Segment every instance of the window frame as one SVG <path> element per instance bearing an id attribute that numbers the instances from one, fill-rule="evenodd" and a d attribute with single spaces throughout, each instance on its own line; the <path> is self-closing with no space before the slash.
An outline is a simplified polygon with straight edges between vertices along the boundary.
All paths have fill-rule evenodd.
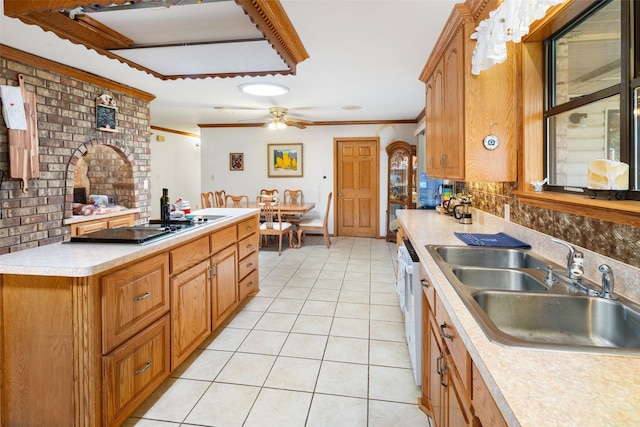
<path id="1" fill-rule="evenodd" d="M 556 105 L 552 105 L 555 93 L 555 52 L 553 48 L 553 43 L 555 39 L 570 31 L 578 25 L 588 19 L 613 0 L 596 0 L 578 14 L 551 33 L 543 40 L 545 71 L 543 86 L 544 92 L 543 123 L 544 142 L 543 147 L 543 170 L 544 176 L 550 176 L 550 134 L 549 123 L 551 117 L 616 95 L 620 95 L 620 147 L 619 160 L 629 164 L 630 189 L 627 193 L 627 197 L 634 200 L 640 200 L 640 185 L 636 171 L 639 141 L 633 141 L 634 131 L 634 124 L 631 118 L 633 110 L 632 101 L 632 95 L 635 88 L 640 86 L 640 75 L 632 81 L 632 68 L 640 73 L 640 52 L 635 52 L 635 61 L 631 56 L 631 40 L 634 30 L 632 23 L 639 23 L 640 8 L 633 8 L 633 1 L 620 0 L 621 6 L 621 41 L 620 50 L 621 68 L 620 83 L 611 86 L 572 100 Z M 548 185 L 547 190 L 555 192 L 579 194 L 593 192 L 584 187 L 557 185 Z M 635 41 L 640 40 L 640 29 L 635 32 Z M 635 14 L 635 21 L 631 19 L 631 12 Z"/>

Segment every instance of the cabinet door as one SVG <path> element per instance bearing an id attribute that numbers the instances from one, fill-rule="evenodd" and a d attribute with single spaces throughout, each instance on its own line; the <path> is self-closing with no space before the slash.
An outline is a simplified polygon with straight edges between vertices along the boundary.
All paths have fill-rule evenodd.
<path id="1" fill-rule="evenodd" d="M 446 354 L 445 358 L 448 368 L 445 373 L 446 377 L 445 384 L 447 384 L 446 389 L 446 425 L 451 427 L 468 426 L 472 426 L 473 417 L 471 413 L 471 406 L 468 397 L 463 387 L 455 369 L 455 365 L 450 357 L 450 354 Z"/>
<path id="2" fill-rule="evenodd" d="M 442 165 L 445 169 L 445 178 L 450 179 L 464 179 L 464 112 L 464 42 L 462 38 L 464 31 L 459 31 L 444 54 L 444 103 L 443 142 L 446 146 L 442 159 Z"/>
<path id="3" fill-rule="evenodd" d="M 209 259 L 172 278 L 171 283 L 171 365 L 173 369 L 183 362 L 196 347 L 210 334 L 212 329 L 211 304 L 211 290 L 209 277 L 211 268 Z"/>
<path id="4" fill-rule="evenodd" d="M 432 76 L 426 83 L 426 170 L 427 175 L 431 178 L 444 178 L 444 171 L 442 167 L 444 143 L 443 138 L 443 112 L 444 108 L 443 91 L 443 74 L 442 61 L 440 61 L 435 70 Z"/>
<path id="5" fill-rule="evenodd" d="M 214 328 L 220 325 L 229 314 L 234 310 L 238 303 L 237 254 L 236 244 L 223 250 L 211 258 L 212 278 L 212 318 Z"/>
<path id="6" fill-rule="evenodd" d="M 427 387 L 427 397 L 431 410 L 432 418 L 436 427 L 443 427 L 445 422 L 444 411 L 444 387 L 442 383 L 444 380 L 443 371 L 446 367 L 446 362 L 442 350 L 439 331 L 432 314 L 429 310 L 428 346 L 429 344 L 428 368 L 426 384 L 423 379 L 423 388 Z"/>

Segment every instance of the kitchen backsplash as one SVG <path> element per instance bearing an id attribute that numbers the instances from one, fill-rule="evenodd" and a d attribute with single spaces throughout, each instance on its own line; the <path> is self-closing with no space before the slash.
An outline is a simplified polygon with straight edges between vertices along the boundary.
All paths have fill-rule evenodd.
<path id="1" fill-rule="evenodd" d="M 510 220 L 515 223 L 532 229 L 539 232 L 565 240 L 581 247 L 633 266 L 640 267 L 640 228 L 557 211 L 530 206 L 520 203 L 518 198 L 511 192 L 517 188 L 517 183 L 504 183 L 500 182 L 492 183 L 469 182 L 457 184 L 456 190 L 471 194 L 473 198 L 473 207 L 496 216 L 504 218 L 505 204 L 510 206 Z"/>

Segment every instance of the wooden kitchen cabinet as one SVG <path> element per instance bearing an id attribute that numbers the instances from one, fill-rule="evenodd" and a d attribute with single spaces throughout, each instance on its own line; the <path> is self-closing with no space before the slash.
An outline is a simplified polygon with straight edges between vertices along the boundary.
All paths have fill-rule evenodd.
<path id="1" fill-rule="evenodd" d="M 456 4 L 420 76 L 420 80 L 425 83 L 426 154 L 426 169 L 428 177 L 467 181 L 495 182 L 500 181 L 516 181 L 517 150 L 516 131 L 516 68 L 512 43 L 508 48 L 510 52 L 506 61 L 482 72 L 477 76 L 471 74 L 471 61 L 476 42 L 470 39 L 477 25 L 465 4 Z M 492 151 L 484 147 L 484 138 L 491 134 L 497 136 L 500 142 Z"/>
<path id="2" fill-rule="evenodd" d="M 210 280 L 211 268 L 209 260 L 205 260 L 172 278 L 170 283 L 171 307 L 171 366 L 176 367 L 183 362 L 212 331 L 211 302 L 211 289 Z"/>
<path id="3" fill-rule="evenodd" d="M 70 235 L 74 237 L 83 235 L 92 232 L 106 229 L 119 228 L 119 227 L 132 226 L 135 224 L 135 216 L 132 212 L 128 214 L 120 215 L 104 218 L 98 218 L 71 224 L 71 231 Z"/>
<path id="4" fill-rule="evenodd" d="M 235 244 L 223 250 L 211 258 L 212 307 L 212 320 L 214 328 L 219 326 L 233 311 L 237 306 L 239 302 L 239 297 L 237 273 L 237 249 Z"/>
<path id="5" fill-rule="evenodd" d="M 473 386 L 472 391 L 472 404 L 476 418 L 475 420 L 474 427 L 482 426 L 487 427 L 507 427 L 508 425 L 500 411 L 487 386 L 474 363 L 472 370 L 472 382 Z"/>
<path id="6" fill-rule="evenodd" d="M 151 394 L 151 392 L 167 378 L 170 372 L 170 321 L 168 313 L 149 327 L 104 358 L 103 363 L 104 368 L 103 393 L 105 397 L 104 420 L 104 426 L 120 425 L 128 418 L 130 413 Z"/>
<path id="7" fill-rule="evenodd" d="M 131 414 L 192 352 L 250 293 L 257 291 L 259 274 L 256 251 L 251 251 L 253 230 L 257 230 L 258 214 L 224 227 L 90 276 L 73 277 L 3 274 L 0 278 L 0 300 L 4 335 L 0 341 L 2 377 L 0 412 L 3 426 L 39 425 L 72 426 L 116 426 L 122 424 Z M 242 236 L 244 260 L 248 263 L 242 266 L 238 263 L 238 238 Z M 246 275 L 242 281 L 238 280 L 239 271 Z"/>
<path id="8" fill-rule="evenodd" d="M 437 313 L 444 310 L 438 296 L 430 284 L 427 289 L 435 300 L 435 305 L 429 305 L 429 299 L 423 291 L 423 332 L 425 336 L 423 343 L 423 371 L 421 407 L 433 420 L 436 427 L 446 427 L 471 426 L 473 422 L 473 415 L 470 396 L 470 372 L 466 370 L 471 365 L 469 356 L 465 348 L 462 354 L 457 344 L 460 340 L 451 326 L 438 318 Z"/>
<path id="9" fill-rule="evenodd" d="M 168 254 L 161 254 L 106 275 L 101 278 L 102 295 L 102 353 L 107 354 L 169 311 L 170 307 Z"/>

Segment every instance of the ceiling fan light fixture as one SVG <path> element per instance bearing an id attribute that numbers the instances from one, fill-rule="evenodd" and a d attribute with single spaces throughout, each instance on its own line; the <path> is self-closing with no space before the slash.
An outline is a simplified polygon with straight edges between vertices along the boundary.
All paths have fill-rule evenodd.
<path id="1" fill-rule="evenodd" d="M 268 127 L 269 129 L 276 130 L 281 130 L 287 128 L 287 125 L 281 119 L 275 118 L 269 122 Z"/>
<path id="2" fill-rule="evenodd" d="M 277 96 L 285 94 L 289 92 L 289 88 L 282 85 L 275 84 L 269 83 L 247 83 L 239 86 L 239 88 L 242 92 L 253 95 L 262 96 Z"/>

